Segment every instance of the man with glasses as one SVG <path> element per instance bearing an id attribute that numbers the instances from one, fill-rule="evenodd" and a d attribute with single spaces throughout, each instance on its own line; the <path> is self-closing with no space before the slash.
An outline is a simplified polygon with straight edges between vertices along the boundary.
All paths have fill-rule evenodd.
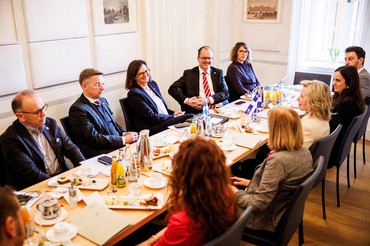
<path id="1" fill-rule="evenodd" d="M 7 174 L 7 184 L 11 184 L 18 189 L 22 189 L 42 181 L 70 169 L 65 161 L 64 156 L 70 159 L 74 166 L 79 165 L 79 162 L 85 160 L 79 149 L 63 132 L 54 119 L 46 117 L 46 112 L 47 106 L 39 96 L 30 91 L 22 91 L 12 100 L 12 109 L 17 118 L 1 137 L 2 152 Z"/>
<path id="2" fill-rule="evenodd" d="M 103 73 L 91 68 L 89 68 L 84 70 L 80 73 L 79 80 L 80 85 L 83 91 L 82 95 L 73 103 L 69 110 L 69 121 L 77 140 L 77 144 L 86 158 L 90 158 L 102 154 L 108 153 L 122 147 L 127 143 L 131 143 L 137 140 L 137 132 L 128 132 L 116 123 L 113 113 L 106 99 L 101 96 L 105 88 L 104 83 Z"/>
<path id="3" fill-rule="evenodd" d="M 345 49 L 345 64 L 347 65 L 354 66 L 357 70 L 359 75 L 361 91 L 364 99 L 369 98 L 369 99 L 366 100 L 370 100 L 370 76 L 369 72 L 364 68 L 364 62 L 366 53 L 361 47 L 357 46 L 352 46 Z"/>
<path id="4" fill-rule="evenodd" d="M 215 68 L 211 66 L 213 57 L 212 49 L 208 46 L 203 46 L 198 51 L 198 56 L 197 58 L 199 66 L 192 68 L 194 69 L 185 70 L 182 77 L 171 85 L 168 92 L 181 106 L 181 110 L 187 113 L 200 113 L 206 99 L 210 109 L 214 109 L 216 106 L 218 107 L 228 103 L 229 94 L 227 85 L 226 85 L 222 70 Z"/>

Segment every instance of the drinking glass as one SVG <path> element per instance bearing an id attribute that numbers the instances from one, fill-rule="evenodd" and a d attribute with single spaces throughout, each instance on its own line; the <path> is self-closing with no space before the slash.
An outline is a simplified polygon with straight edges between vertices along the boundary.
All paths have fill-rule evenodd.
<path id="1" fill-rule="evenodd" d="M 340 52 L 340 50 L 336 48 L 332 48 L 330 49 L 329 50 L 330 56 L 331 58 L 332 64 L 333 66 Z"/>
<path id="2" fill-rule="evenodd" d="M 133 158 L 134 161 L 129 165 L 128 177 L 129 189 L 131 194 L 134 195 L 138 195 L 140 192 L 141 187 L 140 172 L 141 170 L 140 165 L 137 164 L 135 160 L 137 158 Z"/>

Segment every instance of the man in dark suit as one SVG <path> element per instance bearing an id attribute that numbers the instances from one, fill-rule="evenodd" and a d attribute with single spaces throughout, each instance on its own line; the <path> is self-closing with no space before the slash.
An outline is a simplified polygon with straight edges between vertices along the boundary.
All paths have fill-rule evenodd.
<path id="1" fill-rule="evenodd" d="M 104 90 L 104 82 L 103 73 L 91 68 L 81 71 L 79 78 L 79 82 L 83 91 L 82 95 L 73 103 L 69 110 L 69 120 L 74 133 L 77 137 L 77 144 L 80 148 L 82 153 L 88 158 L 115 150 L 122 147 L 127 143 L 131 143 L 137 140 L 137 132 L 127 132 L 120 126 L 116 122 L 112 112 L 106 99 L 101 96 Z"/>
<path id="2" fill-rule="evenodd" d="M 70 159 L 74 166 L 79 165 L 79 162 L 85 160 L 78 147 L 72 143 L 68 136 L 66 136 L 57 124 L 55 120 L 46 117 L 46 112 L 47 106 L 39 96 L 30 91 L 23 91 L 16 96 L 12 102 L 12 108 L 17 118 L 1 137 L 2 152 L 7 172 L 7 184 L 13 185 L 18 189 L 22 189 L 42 181 L 67 170 L 70 169 L 63 157 L 65 156 Z"/>
<path id="3" fill-rule="evenodd" d="M 199 66 L 189 70 L 185 70 L 182 77 L 171 85 L 168 92 L 181 106 L 181 110 L 187 113 L 200 113 L 205 101 L 206 100 L 210 108 L 211 109 L 228 103 L 229 92 L 223 74 L 222 70 L 212 67 L 211 65 L 213 57 L 213 52 L 209 46 L 203 46 L 198 51 L 198 60 Z"/>

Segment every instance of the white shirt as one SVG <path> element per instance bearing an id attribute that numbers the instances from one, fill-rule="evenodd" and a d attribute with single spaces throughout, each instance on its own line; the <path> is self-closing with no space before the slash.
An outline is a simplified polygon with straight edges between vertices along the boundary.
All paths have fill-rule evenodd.
<path id="1" fill-rule="evenodd" d="M 205 97 L 205 92 L 203 84 L 203 73 L 204 71 L 199 67 L 198 66 L 199 70 L 199 75 L 200 73 L 199 80 L 199 96 L 204 97 Z M 213 85 L 210 73 L 210 68 L 209 66 L 206 72 L 207 73 L 206 75 L 211 95 L 215 94 L 214 92 Z M 214 100 L 211 96 L 209 97 L 208 97 L 210 101 L 210 104 L 214 104 Z"/>
<path id="2" fill-rule="evenodd" d="M 158 109 L 158 113 L 160 114 L 164 114 L 168 115 L 168 112 L 161 98 L 156 95 L 151 89 L 150 91 L 146 91 L 151 98 L 152 98 L 156 105 Z"/>

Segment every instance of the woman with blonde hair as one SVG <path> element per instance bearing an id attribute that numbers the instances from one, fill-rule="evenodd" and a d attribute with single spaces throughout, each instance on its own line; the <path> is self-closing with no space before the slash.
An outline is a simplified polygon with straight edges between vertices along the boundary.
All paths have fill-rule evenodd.
<path id="1" fill-rule="evenodd" d="M 190 139 L 180 145 L 179 150 L 172 160 L 172 165 L 173 169 L 169 181 L 171 193 L 167 203 L 169 210 L 167 217 L 169 220 L 167 227 L 140 245 L 201 245 L 226 231 L 235 222 L 234 201 L 232 193 L 228 185 L 230 180 L 230 172 L 228 168 L 225 164 L 225 156 L 223 152 L 213 140 L 207 140 L 202 138 Z"/>
<path id="2" fill-rule="evenodd" d="M 250 180 L 234 177 L 232 179 L 235 185 L 243 185 L 249 188 L 245 191 L 232 187 L 236 197 L 238 212 L 240 214 L 240 209 L 244 209 L 249 205 L 253 206 L 254 210 L 247 221 L 246 227 L 253 230 L 265 230 L 274 232 L 286 208 L 286 206 L 296 189 L 306 178 L 313 170 L 312 157 L 308 149 L 303 147 L 303 138 L 301 122 L 299 117 L 296 111 L 287 107 L 280 106 L 270 110 L 268 114 L 268 121 L 269 131 L 268 146 L 271 151 L 269 155 L 261 164 L 257 166 L 254 177 Z"/>
<path id="3" fill-rule="evenodd" d="M 242 42 L 236 43 L 231 52 L 230 58 L 232 62 L 229 66 L 227 70 L 227 76 L 225 77 L 229 90 L 229 101 L 231 102 L 236 100 L 240 98 L 240 96 L 250 94 L 254 88 L 260 84 L 255 74 L 251 64 L 252 58 L 252 51 L 250 47 L 246 43 Z"/>
<path id="4" fill-rule="evenodd" d="M 303 135 L 304 141 L 303 146 L 308 148 L 315 142 L 329 135 L 330 131 L 329 121 L 331 117 L 331 94 L 330 89 L 328 85 L 320 81 L 316 80 L 304 80 L 300 82 L 303 86 L 301 92 L 300 97 L 297 99 L 299 103 L 299 109 L 306 112 L 305 116 L 301 119 L 303 131 Z"/>

